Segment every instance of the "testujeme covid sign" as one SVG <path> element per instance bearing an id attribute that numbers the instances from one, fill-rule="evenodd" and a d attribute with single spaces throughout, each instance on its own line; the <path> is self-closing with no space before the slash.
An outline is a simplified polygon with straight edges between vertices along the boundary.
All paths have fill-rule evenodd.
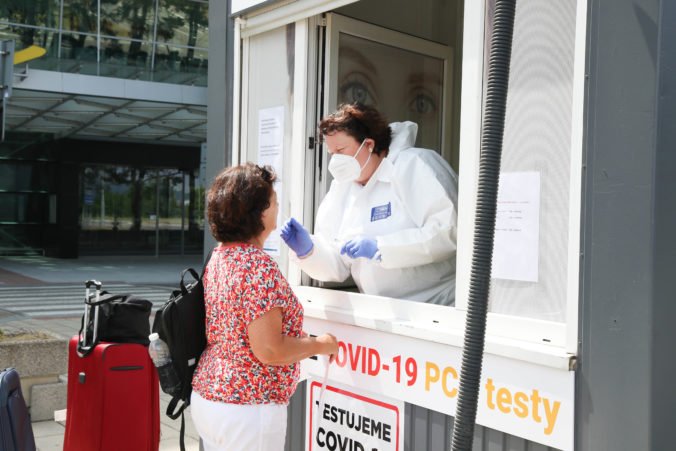
<path id="1" fill-rule="evenodd" d="M 359 390 L 372 395 L 413 404 L 450 415 L 455 415 L 458 393 L 462 352 L 456 347 L 395 334 L 306 317 L 305 329 L 310 333 L 332 332 L 339 340 L 339 352 L 329 370 L 329 384 L 343 384 L 346 390 Z M 527 362 L 486 354 L 484 358 L 476 423 L 561 450 L 572 450 L 574 418 L 574 372 L 542 366 Z M 307 359 L 302 365 L 303 375 L 316 381 L 321 379 L 325 371 L 324 360 Z M 328 400 L 330 391 L 327 387 L 325 398 L 330 407 L 325 413 L 331 419 L 322 421 L 331 424 L 334 417 L 333 405 Z M 333 443 L 333 436 L 326 431 L 319 438 L 325 443 Z M 354 447 L 342 447 L 336 434 L 337 449 L 359 450 Z M 314 449 L 333 449 L 329 446 L 318 448 L 319 441 Z M 363 449 L 398 449 L 384 448 L 377 447 Z"/>
<path id="2" fill-rule="evenodd" d="M 309 380 L 307 386 L 307 426 L 306 449 L 310 451 L 320 450 L 379 451 L 396 451 L 403 450 L 403 436 L 404 402 L 365 392 L 334 383 L 328 383 L 322 396 L 321 381 Z"/>

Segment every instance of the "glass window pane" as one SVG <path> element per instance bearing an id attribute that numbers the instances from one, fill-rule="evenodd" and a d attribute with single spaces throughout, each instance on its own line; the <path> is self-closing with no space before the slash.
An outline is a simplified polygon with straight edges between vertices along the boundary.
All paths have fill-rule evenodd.
<path id="1" fill-rule="evenodd" d="M 0 164 L 0 191 L 48 191 L 50 178 L 47 165 L 36 162 L 28 163 L 4 163 Z"/>
<path id="2" fill-rule="evenodd" d="M 175 0 L 171 1 L 163 0 L 160 3 L 160 11 L 158 19 L 157 40 L 158 43 L 164 42 L 192 47 L 208 48 L 208 5 L 204 3 L 187 0 Z"/>
<path id="3" fill-rule="evenodd" d="M 295 50 L 295 24 L 288 25 L 250 37 L 249 52 L 247 90 L 248 98 L 243 99 L 247 104 L 247 130 L 245 155 L 242 160 L 274 165 L 280 182 L 275 188 L 280 208 L 278 218 L 278 228 L 280 219 L 285 214 L 283 210 L 290 188 L 285 184 L 284 165 L 291 160 L 284 155 L 292 151 L 294 86 Z M 267 132 L 261 129 L 266 124 L 276 124 L 282 131 L 283 142 L 279 154 L 266 154 L 266 146 L 259 143 L 259 138 L 265 138 Z M 280 264 L 285 271 L 286 262 L 282 260 Z M 272 249 L 279 245 L 271 241 Z M 276 141 L 272 147 L 278 146 Z"/>
<path id="4" fill-rule="evenodd" d="M 0 21 L 4 21 L 12 23 L 54 28 L 58 28 L 59 4 L 59 0 L 2 0 L 0 3 Z"/>
<path id="5" fill-rule="evenodd" d="M 47 198 L 47 194 L 21 193 L 0 193 L 0 205 L 4 206 L 0 210 L 0 222 L 19 223 L 39 223 L 46 222 L 46 216 L 48 211 Z"/>
<path id="6" fill-rule="evenodd" d="M 206 86 L 207 81 L 208 63 L 207 57 L 208 53 L 206 50 L 173 46 L 162 44 L 156 47 L 154 74 L 153 80 L 158 82 L 182 84 L 189 84 L 197 86 Z"/>
<path id="7" fill-rule="evenodd" d="M 338 87 L 338 103 L 359 102 L 375 106 L 392 122 L 409 120 L 419 124 L 416 146 L 439 150 L 441 146 L 443 77 L 443 60 L 346 34 L 341 33 L 339 38 Z"/>
<path id="8" fill-rule="evenodd" d="M 90 0 L 64 0 L 63 13 L 63 29 L 75 32 L 89 33 L 95 34 L 97 30 L 97 2 Z M 73 34 L 77 37 L 77 33 Z"/>
<path id="9" fill-rule="evenodd" d="M 152 41 L 154 20 L 155 16 L 155 0 L 123 0 L 125 1 L 109 2 L 102 1 L 101 8 L 101 31 L 102 35 L 135 39 L 135 40 Z"/>
<path id="10" fill-rule="evenodd" d="M 501 165 L 501 174 L 507 174 L 525 181 L 534 174 L 539 174 L 539 183 L 531 185 L 529 196 L 537 195 L 539 205 L 536 211 L 537 255 L 522 263 L 517 252 L 502 251 L 510 260 L 523 266 L 530 265 L 536 268 L 535 281 L 516 277 L 492 278 L 490 290 L 490 312 L 566 323 L 569 271 L 568 251 L 571 167 L 572 92 L 575 49 L 575 8 L 561 7 L 558 2 L 526 6 L 519 13 L 525 22 L 536 16 L 541 27 L 515 27 L 509 78 L 509 90 L 512 101 L 507 101 Z M 495 0 L 488 0 L 486 12 L 486 33 L 484 62 L 486 80 Z M 509 211 L 504 203 L 498 202 L 497 211 Z M 502 239 L 508 239 L 509 232 L 497 229 L 502 233 Z M 548 48 L 548 52 L 536 52 L 533 48 Z M 559 31 L 555 34 L 550 32 L 555 25 Z"/>
<path id="11" fill-rule="evenodd" d="M 4 38 L 15 39 L 15 51 L 19 51 L 32 45 L 36 45 L 45 48 L 47 52 L 45 56 L 28 62 L 32 68 L 43 68 L 38 66 L 43 63 L 43 60 L 56 57 L 57 51 L 58 33 L 56 32 L 33 28 L 18 26 L 9 26 L 1 31 Z"/>

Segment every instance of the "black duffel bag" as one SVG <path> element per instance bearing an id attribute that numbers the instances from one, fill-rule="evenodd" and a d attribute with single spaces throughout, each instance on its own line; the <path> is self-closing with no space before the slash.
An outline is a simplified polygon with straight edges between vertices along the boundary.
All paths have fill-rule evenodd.
<path id="1" fill-rule="evenodd" d="M 102 290 L 97 296 L 91 296 L 86 302 L 85 308 L 89 309 L 89 314 L 82 317 L 80 333 L 80 345 L 82 344 L 83 332 L 85 328 L 85 320 L 87 316 L 86 333 L 86 342 L 89 346 L 78 346 L 78 351 L 83 355 L 87 355 L 98 342 L 135 343 L 147 346 L 149 344 L 150 324 L 149 320 L 152 307 L 152 302 L 142 299 L 130 294 L 112 294 Z M 96 327 L 96 334 L 93 333 Z"/>

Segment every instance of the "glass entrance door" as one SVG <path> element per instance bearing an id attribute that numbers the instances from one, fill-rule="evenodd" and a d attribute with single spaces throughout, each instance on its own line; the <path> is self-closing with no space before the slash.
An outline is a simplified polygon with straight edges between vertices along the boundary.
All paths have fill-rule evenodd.
<path id="1" fill-rule="evenodd" d="M 79 245 L 81 254 L 143 254 L 147 255 L 200 253 L 202 248 L 204 206 L 202 201 L 204 189 L 197 185 L 195 173 L 179 170 L 121 166 L 87 166 L 82 169 L 80 178 L 81 188 L 80 232 Z"/>

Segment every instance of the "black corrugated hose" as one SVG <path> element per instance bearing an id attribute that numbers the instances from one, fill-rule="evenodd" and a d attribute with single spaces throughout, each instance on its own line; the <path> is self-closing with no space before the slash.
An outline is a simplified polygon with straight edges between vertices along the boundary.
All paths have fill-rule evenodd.
<path id="1" fill-rule="evenodd" d="M 495 6 L 493 30 L 491 41 L 486 100 L 481 133 L 481 149 L 473 251 L 468 304 L 457 406 L 451 447 L 452 451 L 470 451 L 472 448 L 483 357 L 489 288 L 492 262 L 497 196 L 503 137 L 516 0 L 496 0 Z"/>

